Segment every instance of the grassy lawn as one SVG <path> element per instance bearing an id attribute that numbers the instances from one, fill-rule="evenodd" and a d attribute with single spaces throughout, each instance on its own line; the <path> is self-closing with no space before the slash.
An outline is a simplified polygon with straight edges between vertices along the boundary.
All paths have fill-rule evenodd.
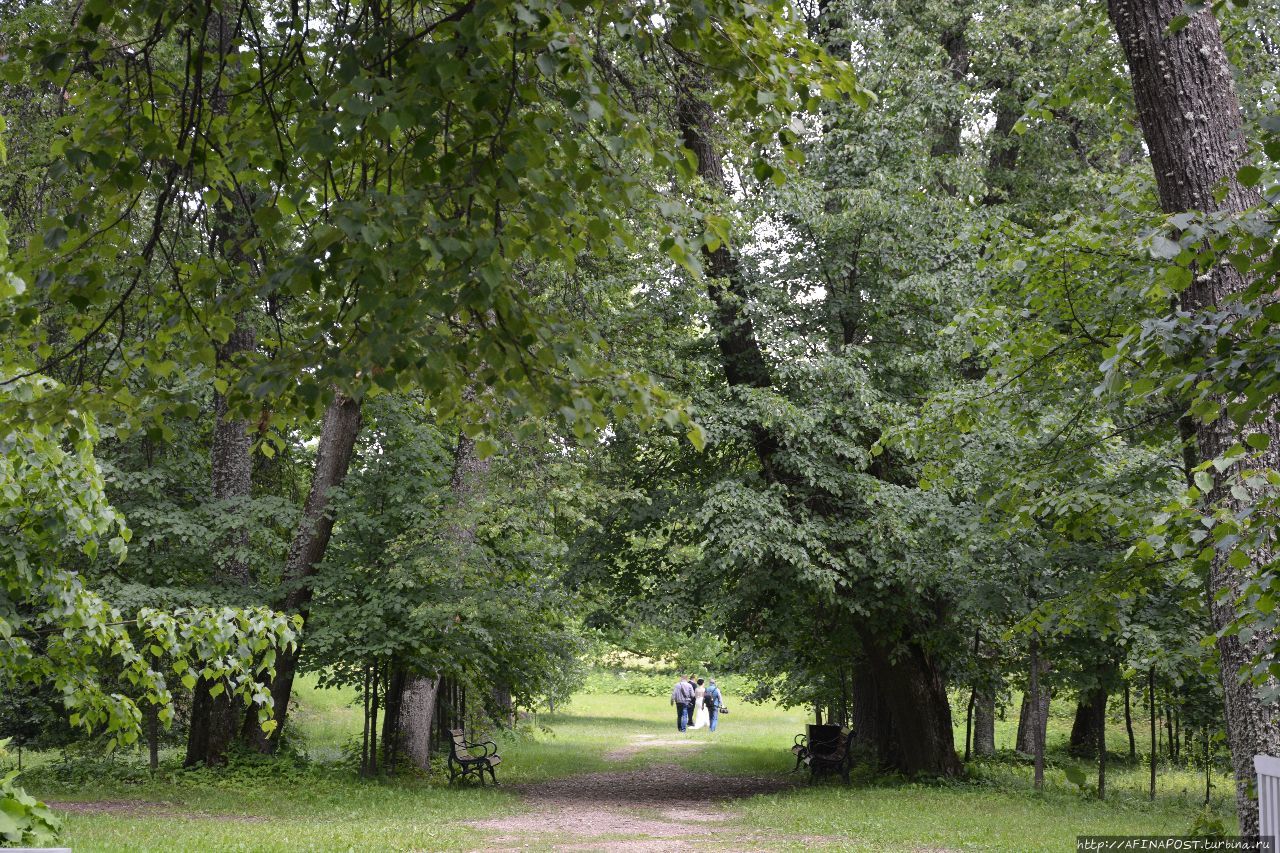
<path id="1" fill-rule="evenodd" d="M 25 781 L 32 794 L 61 803 L 99 803 L 99 812 L 81 804 L 67 819 L 67 843 L 78 850 L 439 850 L 483 848 L 482 839 L 459 821 L 512 814 L 523 808 L 518 797 L 505 789 L 449 788 L 434 778 L 361 783 L 343 760 L 344 747 L 359 730 L 359 713 L 347 693 L 318 690 L 310 680 L 300 689 L 296 721 L 308 761 L 241 761 L 226 771 L 182 771 L 177 753 L 167 754 L 161 772 L 152 780 L 137 756 L 124 756 L 108 764 L 66 763 L 39 755 Z M 1113 762 L 1107 803 L 1095 801 L 1066 780 L 1064 758 L 1053 755 L 1044 794 L 1030 791 L 1030 767 L 1008 753 L 974 768 L 970 780 L 942 785 L 860 777 L 851 788 L 829 783 L 735 803 L 741 824 L 761 832 L 809 837 L 815 846 L 873 850 L 936 847 L 1001 850 L 1062 850 L 1072 848 L 1076 834 L 1185 834 L 1199 812 L 1204 780 L 1193 772 L 1162 768 L 1157 801 L 1145 800 L 1146 768 Z M 606 753 L 635 743 L 637 735 L 664 742 L 679 738 L 666 698 L 619 695 L 582 695 L 555 714 L 539 714 L 524 735 L 505 738 L 500 776 L 503 783 L 531 783 L 596 770 L 624 771 L 658 761 L 721 774 L 786 774 L 793 765 L 787 746 L 806 721 L 800 711 L 747 705 L 730 697 L 731 714 L 722 718 L 720 732 L 693 731 L 687 739 L 707 744 L 701 749 L 659 744 L 606 760 Z M 1217 777 L 1213 810 L 1230 822 L 1230 788 L 1225 778 Z M 999 724 L 998 746 L 1012 742 L 1015 720 Z M 1070 720 L 1053 719 L 1051 743 L 1066 737 Z M 1110 733 L 1112 748 L 1127 747 L 1122 728 Z"/>

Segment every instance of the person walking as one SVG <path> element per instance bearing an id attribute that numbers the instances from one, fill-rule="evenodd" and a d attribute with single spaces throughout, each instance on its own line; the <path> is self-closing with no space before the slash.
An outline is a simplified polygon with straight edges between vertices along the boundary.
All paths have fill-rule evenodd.
<path id="1" fill-rule="evenodd" d="M 689 722 L 694 700 L 694 686 L 690 676 L 690 680 L 680 679 L 673 688 L 671 696 L 671 703 L 676 706 L 678 731 L 685 732 Z"/>
<path id="2" fill-rule="evenodd" d="M 698 679 L 695 691 L 695 716 L 692 728 L 697 729 L 708 727 L 709 723 L 709 714 L 706 702 L 706 695 L 707 691 L 703 679 Z"/>
<path id="3" fill-rule="evenodd" d="M 709 715 L 709 730 L 714 733 L 717 730 L 719 711 L 722 701 L 722 695 L 714 679 L 710 679 L 706 690 L 705 699 Z"/>

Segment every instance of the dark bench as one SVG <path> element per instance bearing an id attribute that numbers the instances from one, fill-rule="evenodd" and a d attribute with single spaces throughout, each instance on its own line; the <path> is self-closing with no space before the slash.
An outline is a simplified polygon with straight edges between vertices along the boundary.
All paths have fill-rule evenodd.
<path id="1" fill-rule="evenodd" d="M 849 749 L 851 738 L 851 730 L 845 727 L 837 734 L 834 744 L 827 742 L 821 746 L 805 747 L 807 753 L 799 760 L 810 769 L 812 780 L 834 771 L 839 773 L 845 784 L 849 784 L 851 760 Z"/>
<path id="2" fill-rule="evenodd" d="M 496 745 L 493 741 L 468 742 L 462 729 L 451 730 L 451 746 L 448 764 L 450 785 L 457 779 L 463 779 L 474 774 L 482 786 L 484 773 L 488 772 L 494 785 L 496 785 L 495 767 L 502 762 Z"/>

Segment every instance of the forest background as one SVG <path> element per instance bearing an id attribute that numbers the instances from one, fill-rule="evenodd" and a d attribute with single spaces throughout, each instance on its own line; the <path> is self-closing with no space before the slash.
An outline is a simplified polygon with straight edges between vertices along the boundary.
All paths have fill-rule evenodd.
<path id="1" fill-rule="evenodd" d="M 39 745 L 181 742 L 187 764 L 220 765 L 239 749 L 277 755 L 288 743 L 290 701 L 302 673 L 361 692 L 366 717 L 358 768 L 366 776 L 426 767 L 443 691 L 498 725 L 570 694 L 595 643 L 715 667 L 750 679 L 752 695 L 851 723 L 868 766 L 915 776 L 960 776 L 964 759 L 991 753 L 997 708 L 1018 694 L 1035 786 L 1043 780 L 1047 696 L 1076 698 L 1071 751 L 1098 760 L 1097 794 L 1105 797 L 1107 700 L 1162 708 L 1170 743 L 1220 754 L 1235 776 L 1241 829 L 1257 827 L 1251 756 L 1280 751 L 1275 664 L 1276 306 L 1280 51 L 1274 2 L 739 2 L 277 2 L 110 3 L 0 5 L 0 104 L 6 160 L 0 180 L 0 581 L 0 730 Z M 957 750 L 950 695 L 965 695 L 967 743 Z"/>

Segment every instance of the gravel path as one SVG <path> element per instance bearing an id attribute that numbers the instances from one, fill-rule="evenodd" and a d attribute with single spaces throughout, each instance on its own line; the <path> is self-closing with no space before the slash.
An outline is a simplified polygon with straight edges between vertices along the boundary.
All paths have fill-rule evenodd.
<path id="1" fill-rule="evenodd" d="M 518 815 L 470 822 L 466 825 L 486 831 L 485 850 L 673 851 L 677 850 L 768 851 L 780 844 L 831 844 L 835 839 L 784 837 L 747 828 L 732 806 L 734 800 L 791 789 L 795 783 L 787 778 L 719 775 L 690 770 L 670 761 L 634 769 L 591 773 L 534 784 L 507 786 L 522 796 L 529 810 Z M 678 748 L 684 756 L 703 744 L 689 741 L 669 741 L 650 736 L 638 736 L 629 744 L 605 756 L 611 760 L 622 760 L 650 747 Z"/>

